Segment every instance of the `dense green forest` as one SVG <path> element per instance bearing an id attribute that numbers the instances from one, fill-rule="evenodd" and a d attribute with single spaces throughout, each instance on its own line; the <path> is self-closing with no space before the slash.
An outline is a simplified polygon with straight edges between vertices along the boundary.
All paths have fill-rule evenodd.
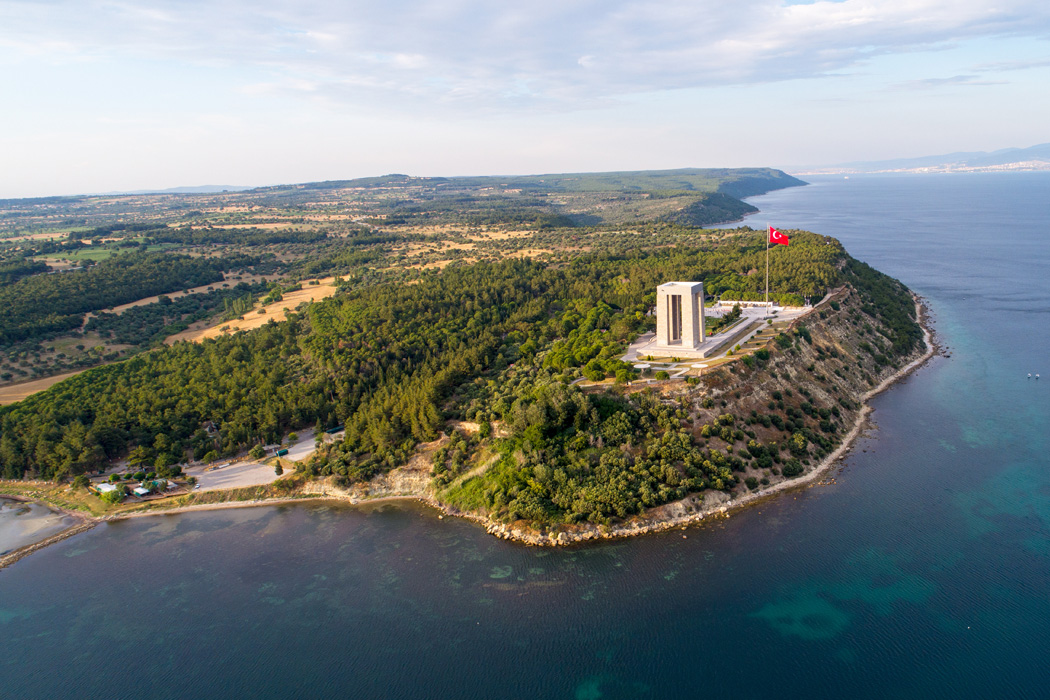
<path id="1" fill-rule="evenodd" d="M 166 228 L 152 229 L 143 234 L 158 242 L 174 243 L 184 245 L 238 245 L 257 246 L 287 243 L 314 244 L 324 240 L 328 235 L 325 231 L 289 229 L 262 229 L 258 228 L 236 229 L 209 228 L 205 229 L 177 228 Z"/>
<path id="2" fill-rule="evenodd" d="M 240 255 L 221 258 L 206 258 L 158 253 L 141 253 L 137 252 L 113 257 L 87 269 L 55 274 L 26 277 L 0 288 L 0 345 L 47 336 L 80 327 L 84 313 L 130 302 L 146 297 L 221 281 L 225 270 L 247 267 L 256 262 L 256 258 Z"/>
<path id="3" fill-rule="evenodd" d="M 23 256 L 17 257 L 0 262 L 0 286 L 10 284 L 26 277 L 48 271 L 48 267 L 45 263 L 27 259 Z"/>
<path id="4" fill-rule="evenodd" d="M 509 522 L 522 519 L 538 523 L 606 523 L 706 489 L 730 490 L 749 468 L 788 477 L 799 475 L 810 458 L 819 459 L 832 450 L 844 431 L 843 411 L 857 406 L 845 396 L 821 406 L 803 383 L 797 390 L 773 391 L 769 405 L 738 416 L 705 400 L 709 424 L 692 423 L 690 406 L 667 400 L 653 391 L 586 393 L 566 383 L 564 375 L 521 361 L 501 373 L 499 380 L 479 387 L 463 416 L 480 423 L 482 439 L 457 434 L 435 455 L 435 479 L 442 502 Z M 917 349 L 921 336 L 910 294 L 903 285 L 850 258 L 840 281 L 856 289 L 856 305 L 847 318 L 873 341 L 860 344 L 873 358 L 852 367 L 840 361 L 838 351 L 817 344 L 813 349 L 823 368 L 810 364 L 811 382 L 826 383 L 822 370 L 844 376 L 847 372 L 871 383 L 870 372 Z M 744 386 L 771 380 L 777 373 L 768 368 L 775 352 L 799 353 L 799 345 L 815 345 L 805 325 L 790 335 L 780 335 L 772 349 L 761 349 L 730 370 L 732 382 Z M 462 476 L 487 449 L 493 466 L 472 478 Z M 508 435 L 500 440 L 485 440 L 497 420 Z M 757 488 L 758 480 L 752 476 L 746 487 Z"/>
<path id="5" fill-rule="evenodd" d="M 755 207 L 723 193 L 711 193 L 698 196 L 694 201 L 675 213 L 664 218 L 670 222 L 690 226 L 702 226 L 741 219 L 746 215 L 759 211 Z"/>
<path id="6" fill-rule="evenodd" d="M 671 278 L 699 278 L 747 268 L 760 246 L 760 234 L 749 234 L 742 245 L 713 244 L 703 247 L 596 253 L 549 265 L 520 259 L 458 267 L 425 275 L 412 285 L 389 283 L 358 287 L 257 330 L 195 344 L 182 343 L 80 375 L 0 411 L 0 462 L 8 479 L 30 474 L 51 478 L 75 474 L 131 452 L 136 460 L 168 465 L 191 455 L 234 454 L 300 427 L 346 425 L 346 439 L 310 468 L 354 481 L 403 463 L 418 442 L 434 439 L 449 417 L 504 422 L 511 432 L 497 475 L 511 469 L 516 444 L 550 464 L 561 462 L 578 487 L 585 482 L 597 488 L 598 473 L 615 476 L 605 487 L 622 494 L 627 509 L 672 498 L 682 490 L 731 485 L 732 459 L 682 444 L 683 438 L 666 426 L 666 409 L 655 403 L 618 404 L 614 397 L 585 397 L 566 383 L 583 374 L 629 378 L 630 368 L 616 359 L 616 347 L 653 323 L 645 314 L 657 283 Z M 907 353 L 916 338 L 906 289 L 858 263 L 839 273 L 837 265 L 848 259 L 841 247 L 817 235 L 795 234 L 790 251 L 800 259 L 774 273 L 775 288 L 802 280 L 820 294 L 819 280 L 828 286 L 848 279 L 868 292 L 865 312 L 895 320 L 901 332 L 879 345 L 882 353 Z M 499 488 L 454 495 L 465 502 L 482 501 L 521 514 L 536 512 L 527 495 L 515 506 L 509 494 L 522 491 L 516 477 Z M 623 509 L 610 505 L 577 511 L 545 495 L 544 512 L 575 518 L 605 518 Z M 684 449 L 688 454 L 687 479 L 676 481 L 659 463 Z M 657 461 L 628 459 L 620 448 L 629 442 Z M 207 420 L 220 427 L 215 436 L 202 429 Z"/>
<path id="7" fill-rule="evenodd" d="M 266 229 L 253 226 L 233 228 L 215 228 L 210 226 L 199 228 L 184 226 L 172 227 L 162 223 L 121 223 L 70 232 L 68 244 L 57 243 L 37 244 L 37 253 L 46 253 L 79 249 L 83 240 L 99 241 L 117 239 L 149 240 L 154 242 L 196 246 L 201 245 L 227 245 L 260 246 L 286 243 L 315 244 L 328 237 L 327 232 L 309 229 L 289 228 Z"/>
<path id="8" fill-rule="evenodd" d="M 291 190 L 281 186 L 270 188 L 259 188 L 258 192 L 280 193 L 290 197 L 303 197 L 305 193 L 346 188 L 363 189 L 403 189 L 409 187 L 424 187 L 433 190 L 491 190 L 497 188 L 523 190 L 532 193 L 603 192 L 645 192 L 664 191 L 721 192 L 734 197 L 748 197 L 781 188 L 804 185 L 804 182 L 781 171 L 769 168 L 685 168 L 666 170 L 549 174 L 527 176 L 419 177 L 397 174 L 344 181 L 311 182 Z"/>

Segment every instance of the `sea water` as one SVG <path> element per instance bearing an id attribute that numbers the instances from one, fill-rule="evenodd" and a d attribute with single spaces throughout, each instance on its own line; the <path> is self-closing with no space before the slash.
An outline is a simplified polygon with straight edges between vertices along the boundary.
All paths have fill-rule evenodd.
<path id="1" fill-rule="evenodd" d="M 1050 246 L 1050 172 L 988 175 L 814 178 L 813 184 L 752 199 L 763 211 L 745 224 L 808 229 L 840 238 L 853 255 L 902 280 L 928 300 L 945 354 L 874 400 L 874 423 L 829 485 L 788 493 L 706 525 L 639 538 L 553 550 L 530 548 L 492 538 L 476 526 L 410 503 L 363 507 L 305 504 L 169 515 L 104 524 L 0 570 L 0 696 L 18 698 L 625 698 L 716 697 L 937 698 L 1045 697 L 1050 633 L 1050 397 Z"/>

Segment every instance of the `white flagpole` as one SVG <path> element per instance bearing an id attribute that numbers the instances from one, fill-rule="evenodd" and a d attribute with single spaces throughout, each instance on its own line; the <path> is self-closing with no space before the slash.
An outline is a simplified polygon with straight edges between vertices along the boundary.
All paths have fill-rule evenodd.
<path id="1" fill-rule="evenodd" d="M 765 297 L 766 313 L 769 313 L 768 297 L 769 285 L 769 259 L 768 255 L 769 251 L 769 243 L 771 227 L 767 222 L 766 249 L 766 276 Z"/>

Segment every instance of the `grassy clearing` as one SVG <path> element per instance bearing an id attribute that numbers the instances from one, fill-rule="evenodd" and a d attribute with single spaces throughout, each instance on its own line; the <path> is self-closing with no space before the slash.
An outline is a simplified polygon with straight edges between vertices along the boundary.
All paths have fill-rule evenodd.
<path id="1" fill-rule="evenodd" d="M 36 481 L 27 482 L 15 481 L 0 481 L 0 494 L 18 496 L 43 502 L 70 511 L 79 512 L 98 517 L 110 514 L 119 510 L 121 506 L 110 506 L 86 489 L 74 489 L 68 485 Z"/>
<path id="2" fill-rule="evenodd" d="M 281 498 L 307 498 L 312 496 L 300 493 L 300 489 L 306 479 L 294 472 L 268 485 L 213 491 L 198 492 L 142 503 L 107 504 L 87 489 L 74 489 L 67 484 L 56 484 L 38 481 L 25 482 L 0 480 L 0 495 L 17 496 L 43 502 L 56 507 L 96 517 L 165 511 L 188 506 L 215 505 L 240 502 Z"/>
<path id="3" fill-rule="evenodd" d="M 165 342 L 174 342 L 174 339 L 200 342 L 206 338 L 215 337 L 228 333 L 257 328 L 272 320 L 279 322 L 285 320 L 285 310 L 293 310 L 304 302 L 314 302 L 332 295 L 337 291 L 332 276 L 319 280 L 319 285 L 312 285 L 305 280 L 301 289 L 285 293 L 282 300 L 262 307 L 263 313 L 253 311 L 238 319 L 222 322 L 204 330 L 186 331 L 170 338 Z"/>
<path id="4" fill-rule="evenodd" d="M 75 262 L 82 262 L 88 260 L 99 262 L 120 254 L 127 252 L 127 249 L 107 246 L 96 247 L 91 246 L 72 251 L 67 251 L 40 256 L 38 259 L 48 262 L 64 261 Z M 176 248 L 176 244 L 164 243 L 147 246 L 146 251 L 151 252 Z M 135 250 L 142 250 L 140 247 Z"/>
<path id="5" fill-rule="evenodd" d="M 122 512 L 129 513 L 138 513 L 162 511 L 191 506 L 215 505 L 280 498 L 302 498 L 313 497 L 300 492 L 300 487 L 307 480 L 293 472 L 288 476 L 266 485 L 211 491 L 195 492 L 171 498 L 123 507 Z"/>

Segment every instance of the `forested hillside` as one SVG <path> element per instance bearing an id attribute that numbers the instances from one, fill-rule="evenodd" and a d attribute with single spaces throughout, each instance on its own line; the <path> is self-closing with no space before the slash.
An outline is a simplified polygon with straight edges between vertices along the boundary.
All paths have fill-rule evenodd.
<path id="1" fill-rule="evenodd" d="M 275 441 L 286 431 L 311 425 L 347 427 L 346 440 L 312 469 L 359 480 L 403 463 L 417 443 L 435 438 L 449 417 L 505 422 L 514 439 L 569 453 L 584 447 L 574 436 L 593 433 L 612 446 L 641 433 L 661 442 L 666 431 L 657 428 L 666 409 L 645 403 L 623 412 L 616 398 L 584 397 L 564 384 L 587 373 L 629 379 L 630 367 L 616 359 L 624 342 L 653 324 L 649 311 L 657 284 L 668 279 L 746 279 L 762 243 L 761 234 L 746 234 L 691 248 L 639 249 L 593 253 L 551 264 L 520 260 L 456 267 L 422 276 L 413 285 L 394 282 L 355 288 L 263 328 L 198 344 L 183 343 L 77 376 L 47 391 L 0 410 L 0 464 L 7 479 L 27 474 L 50 478 L 78 473 L 133 451 L 137 460 L 163 464 L 209 453 L 235 454 L 257 443 Z M 820 294 L 845 280 L 837 266 L 850 260 L 836 241 L 798 232 L 772 272 L 775 291 Z M 870 313 L 894 318 L 902 334 L 881 348 L 884 353 L 906 353 L 915 343 L 906 290 L 868 268 L 859 276 L 848 267 L 850 281 L 871 291 Z M 729 483 L 716 458 L 701 459 L 691 487 Z M 617 474 L 626 466 L 601 450 L 590 455 Z M 220 427 L 216 436 L 202 430 L 206 420 Z M 677 487 L 657 493 L 669 498 Z"/>
<path id="2" fill-rule="evenodd" d="M 255 259 L 243 256 L 218 259 L 156 253 L 129 253 L 111 258 L 92 267 L 59 274 L 30 276 L 0 287 L 0 345 L 46 336 L 78 327 L 83 321 L 84 312 L 111 307 L 154 295 L 221 281 L 224 270 L 250 265 Z"/>

